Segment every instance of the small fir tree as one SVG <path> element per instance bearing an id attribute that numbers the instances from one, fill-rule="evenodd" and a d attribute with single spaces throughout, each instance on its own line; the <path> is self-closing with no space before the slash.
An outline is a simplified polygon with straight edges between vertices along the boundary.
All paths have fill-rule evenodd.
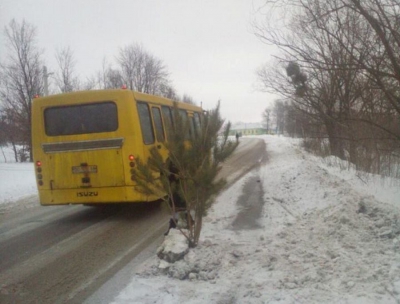
<path id="1" fill-rule="evenodd" d="M 223 129 L 224 120 L 220 118 L 219 103 L 215 108 L 202 116 L 200 129 L 189 131 L 190 127 L 188 119 L 182 118 L 175 103 L 174 110 L 174 124 L 169 126 L 168 139 L 165 146 L 169 154 L 168 160 L 164 160 L 158 149 L 154 148 L 150 151 L 150 157 L 146 162 L 138 159 L 134 176 L 137 190 L 146 194 L 165 194 L 164 199 L 169 205 L 172 216 L 177 211 L 185 211 L 188 231 L 180 230 L 188 240 L 190 248 L 197 246 L 202 226 L 202 220 L 213 201 L 214 196 L 221 191 L 226 182 L 223 178 L 216 179 L 221 167 L 221 165 L 233 152 L 239 143 L 227 139 L 231 124 L 227 123 Z"/>

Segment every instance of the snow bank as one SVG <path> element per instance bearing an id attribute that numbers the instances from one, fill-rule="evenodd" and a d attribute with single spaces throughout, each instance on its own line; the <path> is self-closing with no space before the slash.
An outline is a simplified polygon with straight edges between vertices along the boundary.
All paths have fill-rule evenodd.
<path id="1" fill-rule="evenodd" d="M 330 156 L 323 159 L 319 158 L 315 158 L 315 161 L 319 163 L 320 167 L 325 168 L 329 173 L 338 177 L 344 180 L 351 185 L 352 188 L 355 189 L 361 193 L 367 193 L 375 197 L 380 201 L 391 204 L 400 208 L 400 180 L 394 178 L 382 177 L 378 175 L 355 171 L 354 167 L 350 166 L 349 163 L 333 156 Z"/>
<path id="2" fill-rule="evenodd" d="M 164 241 L 157 251 L 157 256 L 166 263 L 163 263 L 163 268 L 168 267 L 169 263 L 174 263 L 179 260 L 183 258 L 188 251 L 188 241 L 184 235 L 182 234 L 180 230 L 176 229 L 170 229 L 170 230 Z M 182 232 L 188 235 L 188 230 L 182 230 Z"/>
<path id="3" fill-rule="evenodd" d="M 320 160 L 304 152 L 298 145 L 283 137 L 264 136 L 270 161 L 258 170 L 252 171 L 225 192 L 221 194 L 205 219 L 200 243 L 198 247 L 189 251 L 184 258 L 166 268 L 159 267 L 159 260 L 155 257 L 144 264 L 127 288 L 115 299 L 115 303 L 336 303 L 398 303 L 400 299 L 400 213 L 397 207 L 400 197 L 394 194 L 390 204 L 380 201 L 372 195 L 368 186 L 359 189 L 338 174 L 332 174 Z M 264 205 L 263 212 L 258 220 L 261 228 L 257 229 L 232 230 L 232 223 L 241 208 L 237 201 L 246 182 L 253 181 L 259 176 L 264 192 Z"/>
<path id="4" fill-rule="evenodd" d="M 13 162 L 12 152 L 10 148 L 6 147 L 2 147 L 2 152 L 0 156 L 0 213 L 8 212 L 12 210 L 24 208 L 37 204 L 37 191 L 35 178 L 34 167 L 32 163 L 17 163 Z"/>

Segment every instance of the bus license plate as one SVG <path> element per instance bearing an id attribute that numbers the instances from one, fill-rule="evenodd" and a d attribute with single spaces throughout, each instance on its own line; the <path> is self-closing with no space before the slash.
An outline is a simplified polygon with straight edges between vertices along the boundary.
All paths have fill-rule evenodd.
<path id="1" fill-rule="evenodd" d="M 72 172 L 73 174 L 88 173 L 97 173 L 97 165 L 90 165 L 86 166 L 73 166 L 72 168 Z"/>

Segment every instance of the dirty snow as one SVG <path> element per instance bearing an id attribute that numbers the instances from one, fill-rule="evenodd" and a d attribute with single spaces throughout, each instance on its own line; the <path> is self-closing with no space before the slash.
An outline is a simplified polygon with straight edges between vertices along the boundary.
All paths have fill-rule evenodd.
<path id="1" fill-rule="evenodd" d="M 370 181 L 359 183 L 354 171 L 339 171 L 326 162 L 303 151 L 296 142 L 282 137 L 262 136 L 266 143 L 269 162 L 248 174 L 219 196 L 204 222 L 199 246 L 189 251 L 184 258 L 174 263 L 168 263 L 155 256 L 142 264 L 129 285 L 114 299 L 114 303 L 398 303 L 400 299 L 400 189 L 398 181 L 375 184 L 372 176 Z M 257 229 L 233 229 L 232 225 L 241 208 L 238 199 L 247 181 L 261 181 L 264 194 L 263 210 L 258 219 Z M 174 232 L 173 237 L 167 236 L 163 245 L 176 242 Z"/>
<path id="2" fill-rule="evenodd" d="M 343 171 L 336 160 L 324 160 L 304 152 L 296 140 L 274 136 L 260 136 L 266 141 L 269 161 L 249 173 L 220 195 L 204 220 L 200 244 L 175 263 L 170 263 L 157 257 L 156 253 L 139 266 L 129 285 L 115 298 L 113 303 L 325 303 L 400 303 L 400 185 L 398 180 L 383 179 L 370 175 L 361 176 L 351 169 Z M 0 156 L 0 212 L 27 207 L 26 198 L 37 198 L 33 164 L 5 163 Z M 243 199 L 242 190 L 248 182 L 260 182 L 263 192 L 261 213 L 252 228 L 234 229 L 233 224 L 238 214 L 247 208 L 237 200 Z M 172 230 L 160 248 L 169 248 L 177 254 L 187 248 L 185 240 Z"/>

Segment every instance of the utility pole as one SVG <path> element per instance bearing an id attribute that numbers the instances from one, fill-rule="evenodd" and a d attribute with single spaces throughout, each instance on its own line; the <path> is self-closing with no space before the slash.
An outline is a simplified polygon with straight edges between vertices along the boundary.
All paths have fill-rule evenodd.
<path id="1" fill-rule="evenodd" d="M 45 66 L 43 66 L 43 73 L 44 89 L 44 96 L 48 96 L 49 92 L 48 91 L 48 77 L 54 73 L 48 73 L 47 71 L 47 67 Z"/>

